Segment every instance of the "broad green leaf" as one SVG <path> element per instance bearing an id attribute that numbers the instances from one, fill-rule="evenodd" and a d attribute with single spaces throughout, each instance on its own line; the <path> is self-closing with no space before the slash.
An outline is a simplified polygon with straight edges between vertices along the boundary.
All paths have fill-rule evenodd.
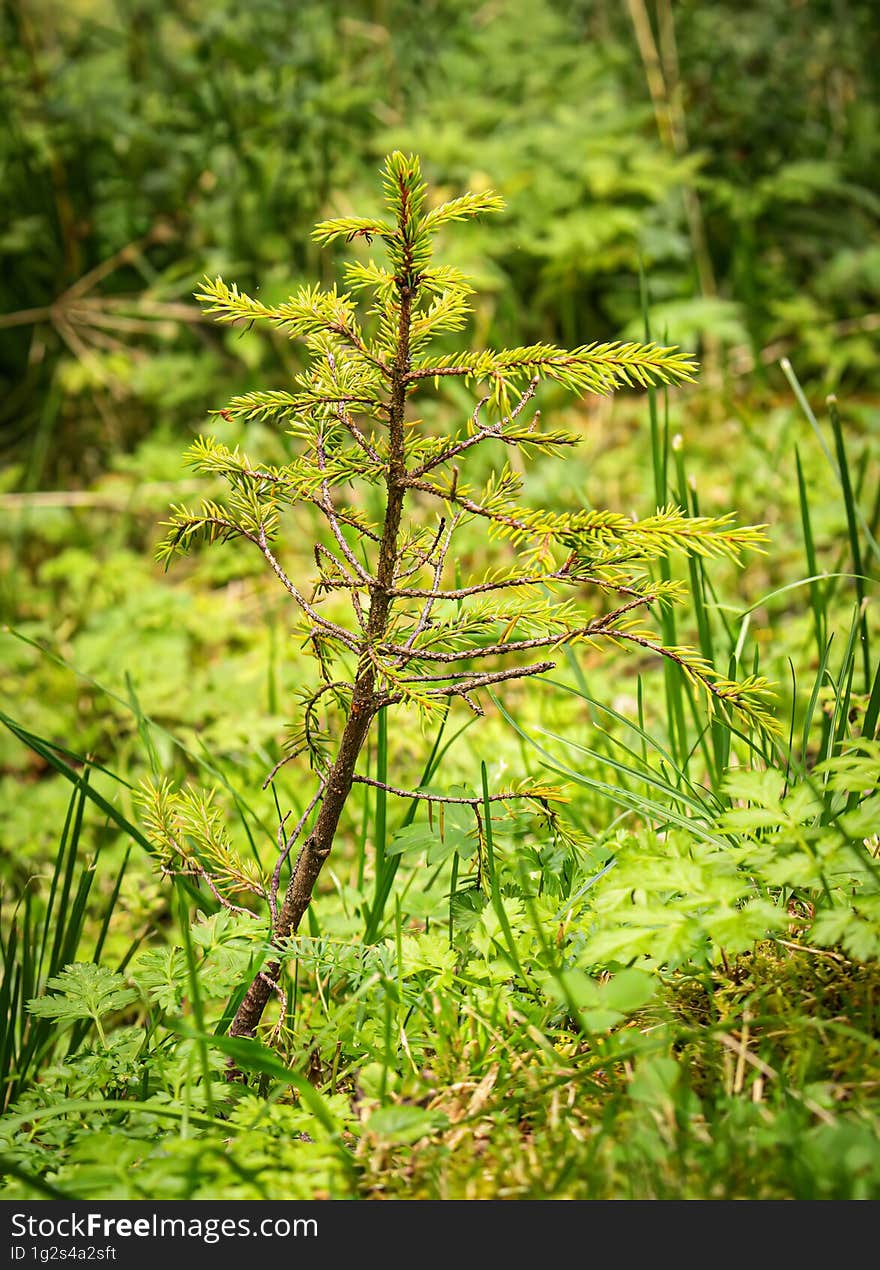
<path id="1" fill-rule="evenodd" d="M 367 1130 L 386 1142 L 403 1145 L 412 1143 L 429 1134 L 441 1131 L 448 1126 L 448 1119 L 444 1113 L 412 1106 L 403 1105 L 383 1108 L 373 1113 L 366 1125 Z"/>
<path id="2" fill-rule="evenodd" d="M 415 853 L 428 850 L 436 842 L 436 836 L 430 827 L 425 822 L 404 827 L 397 832 L 392 840 L 386 847 L 386 855 L 398 855 Z"/>
<path id="3" fill-rule="evenodd" d="M 621 1011 L 625 1013 L 641 1008 L 654 996 L 658 981 L 650 974 L 645 971 L 634 968 L 628 968 L 614 974 L 608 982 L 600 987 L 602 998 L 609 1008 Z"/>
<path id="4" fill-rule="evenodd" d="M 178 947 L 164 947 L 148 951 L 139 958 L 133 969 L 132 977 L 151 1000 L 164 1010 L 173 1010 L 179 1007 L 186 987 L 188 973 L 183 950 Z"/>
<path id="5" fill-rule="evenodd" d="M 122 1009 L 138 999 L 138 993 L 127 985 L 123 976 L 93 963 L 74 963 L 48 980 L 47 987 L 63 995 L 37 997 L 28 1002 L 28 1010 L 35 1015 L 66 1020 L 91 1018 L 96 1021 L 105 1015 Z"/>

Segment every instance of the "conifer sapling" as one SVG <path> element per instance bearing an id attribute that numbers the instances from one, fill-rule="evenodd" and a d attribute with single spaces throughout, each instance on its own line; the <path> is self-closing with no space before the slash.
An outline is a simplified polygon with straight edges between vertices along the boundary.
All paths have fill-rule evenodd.
<path id="1" fill-rule="evenodd" d="M 759 530 L 734 526 L 730 517 L 693 517 L 670 505 L 641 520 L 602 510 L 550 511 L 522 504 L 521 464 L 536 455 L 558 456 L 582 440 L 577 433 L 543 425 L 533 400 L 546 379 L 578 395 L 688 382 L 696 372 L 688 355 L 651 344 L 601 342 L 567 351 L 545 344 L 493 351 L 433 352 L 435 338 L 466 327 L 472 291 L 461 272 L 433 260 L 434 237 L 453 222 L 501 210 L 503 202 L 493 193 L 469 193 L 438 206 L 429 207 L 417 157 L 395 152 L 384 163 L 385 218 L 348 217 L 322 222 L 314 232 L 318 243 L 359 240 L 374 246 L 374 260 L 345 265 L 346 291 L 305 287 L 283 304 L 267 305 L 219 279 L 205 281 L 198 298 L 222 323 L 266 322 L 304 344 L 311 360 L 290 390 L 253 392 L 234 398 L 220 414 L 227 420 L 274 420 L 293 438 L 297 456 L 282 466 L 259 464 L 214 438 L 198 439 L 190 454 L 198 471 L 225 479 L 228 495 L 194 510 L 176 507 L 158 555 L 165 561 L 201 542 L 238 540 L 261 555 L 292 603 L 293 627 L 317 662 L 320 684 L 303 702 L 298 730 L 285 760 L 307 754 L 315 782 L 312 797 L 294 827 L 284 815 L 279 825 L 277 858 L 267 872 L 237 857 L 211 798 L 160 782 L 144 795 L 149 829 L 168 870 L 199 877 L 222 905 L 244 911 L 235 899 L 247 894 L 266 904 L 272 933 L 265 963 L 250 983 L 229 1029 L 232 1035 L 253 1036 L 279 980 L 285 946 L 300 927 L 354 783 L 368 783 L 409 799 L 470 805 L 478 817 L 483 799 L 398 788 L 358 772 L 358 759 L 381 710 L 403 709 L 429 715 L 456 699 L 479 713 L 484 690 L 553 669 L 552 655 L 564 644 L 634 648 L 669 660 L 705 691 L 710 707 L 735 711 L 753 726 L 769 725 L 764 680 L 730 681 L 688 648 L 665 647 L 645 617 L 650 605 L 674 602 L 678 584 L 653 580 L 650 564 L 673 550 L 731 559 L 762 539 Z M 289 576 L 283 557 L 282 520 L 302 504 L 317 510 L 326 530 L 313 545 L 316 575 L 309 581 Z M 419 397 L 452 376 L 473 389 L 473 411 L 449 434 L 433 435 L 417 417 Z M 468 521 L 508 544 L 504 564 L 450 584 L 456 536 Z M 481 445 L 518 452 L 520 462 L 497 465 L 481 488 L 468 482 L 468 463 Z M 527 782 L 491 796 L 499 804 L 522 798 L 546 806 L 548 787 Z M 346 596 L 348 621 L 328 616 L 328 596 Z M 366 515 L 365 485 L 380 491 L 382 516 Z"/>

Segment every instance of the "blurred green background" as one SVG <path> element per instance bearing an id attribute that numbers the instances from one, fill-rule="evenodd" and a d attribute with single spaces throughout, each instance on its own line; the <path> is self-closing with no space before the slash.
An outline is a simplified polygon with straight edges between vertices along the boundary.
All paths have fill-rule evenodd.
<path id="1" fill-rule="evenodd" d="M 845 400 L 851 460 L 871 525 L 878 521 L 868 462 L 877 428 L 877 331 L 880 315 L 878 22 L 873 0 L 626 0 L 515 0 L 474 5 L 471 0 L 263 1 L 258 5 L 178 0 L 6 0 L 2 20 L 0 160 L 5 214 L 0 239 L 0 409 L 3 615 L 19 635 L 1 635 L 3 707 L 38 733 L 136 776 L 147 759 L 140 710 L 191 747 L 232 759 L 249 787 L 276 759 L 302 666 L 287 637 L 284 603 L 248 557 L 220 547 L 163 576 L 151 559 L 166 507 L 195 489 L 181 456 L 187 442 L 235 392 L 286 384 L 302 354 L 284 338 L 212 325 L 191 300 L 201 275 L 219 273 L 266 298 L 282 298 L 303 281 L 335 281 L 341 261 L 309 238 L 316 219 L 372 208 L 382 155 L 394 147 L 419 151 L 436 199 L 492 184 L 508 201 L 508 213 L 456 233 L 448 258 L 474 275 L 478 293 L 472 341 L 498 345 L 548 338 L 565 344 L 643 334 L 640 268 L 647 280 L 653 336 L 693 349 L 704 363 L 700 386 L 677 397 L 671 428 L 684 434 L 686 464 L 706 510 L 775 525 L 770 554 L 735 581 L 742 606 L 804 574 L 793 447 L 800 439 L 820 562 L 834 568 L 846 527 L 841 501 L 819 498 L 830 472 L 778 365 L 789 354 L 815 402 L 834 390 Z M 650 511 L 655 487 L 645 456 L 645 407 L 587 402 L 578 414 L 587 442 L 579 461 L 530 474 L 529 498 Z M 0 746 L 9 839 L 19 860 L 51 844 L 68 793 L 18 741 L 4 733 Z M 764 608 L 750 627 L 769 674 L 787 683 L 786 658 L 808 646 L 810 611 L 801 589 L 780 641 Z M 251 424 L 247 447 L 277 457 L 279 439 Z M 450 420 L 466 406 L 450 385 L 440 403 Z M 156 761 L 166 771 L 182 756 L 170 740 Z"/>
<path id="2" fill-rule="evenodd" d="M 231 385 L 284 380 L 291 350 L 203 325 L 190 298 L 200 274 L 219 272 L 278 296 L 305 279 L 334 277 L 334 260 L 309 241 L 314 220 L 373 201 L 380 157 L 392 147 L 420 152 L 430 181 L 446 194 L 491 184 L 510 202 L 507 217 L 470 234 L 465 255 L 482 291 L 477 337 L 497 343 L 547 338 L 570 344 L 640 332 L 639 260 L 649 275 L 655 333 L 710 354 L 731 380 L 773 378 L 777 357 L 797 350 L 800 373 L 854 392 L 875 390 L 880 256 L 880 110 L 876 71 L 880 54 L 876 5 L 870 0 L 516 0 L 479 4 L 464 0 L 189 2 L 182 0 L 8 0 L 3 9 L 0 160 L 5 214 L 0 239 L 0 412 L 6 489 L 84 485 L 151 432 L 190 429 Z"/>

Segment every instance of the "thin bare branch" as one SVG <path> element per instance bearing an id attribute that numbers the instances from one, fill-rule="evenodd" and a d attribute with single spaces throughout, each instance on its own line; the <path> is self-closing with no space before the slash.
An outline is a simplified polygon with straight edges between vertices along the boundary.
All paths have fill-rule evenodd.
<path id="1" fill-rule="evenodd" d="M 308 617 L 319 627 L 330 632 L 350 649 L 359 655 L 363 645 L 344 628 L 322 617 L 305 598 L 290 580 L 269 548 L 266 538 L 265 526 L 261 525 L 257 536 L 239 529 L 243 536 L 256 543 L 275 574 Z"/>
<path id="2" fill-rule="evenodd" d="M 331 514 L 338 524 L 344 524 L 356 530 L 358 534 L 371 540 L 377 544 L 381 542 L 381 536 L 363 524 L 356 518 L 348 514 L 336 506 L 329 506 L 323 501 L 315 496 L 304 496 L 329 519 Z"/>
<path id="3" fill-rule="evenodd" d="M 657 597 L 638 593 L 635 598 L 628 603 L 619 607 L 591 623 L 594 633 L 600 633 L 605 630 L 627 613 L 641 606 L 649 607 Z"/>
<path id="4" fill-rule="evenodd" d="M 366 438 L 350 415 L 345 409 L 343 399 L 339 398 L 335 404 L 336 406 L 334 413 L 341 424 L 350 434 L 360 449 L 376 464 L 382 465 L 382 458 Z M 335 382 L 337 380 L 336 367 L 336 360 L 332 353 L 327 353 L 327 363 L 331 370 Z"/>
<path id="5" fill-rule="evenodd" d="M 512 516 L 506 516 L 499 512 L 495 512 L 458 493 L 454 487 L 445 490 L 431 482 L 425 481 L 420 478 L 406 477 L 407 487 L 420 490 L 448 503 L 454 504 L 475 515 L 526 533 L 530 532 L 529 526 L 524 522 Z"/>
<path id="6" fill-rule="evenodd" d="M 330 500 L 303 489 L 297 489 L 292 491 L 296 498 L 306 502 L 320 510 L 327 519 L 350 526 L 362 535 L 376 542 L 380 542 L 380 537 L 354 517 L 347 514 L 334 506 Z M 253 480 L 265 482 L 290 489 L 290 482 L 284 477 L 275 473 L 243 466 L 234 470 Z"/>
<path id="7" fill-rule="evenodd" d="M 213 895 L 224 908 L 240 915 L 251 916 L 251 911 L 233 903 L 219 891 L 210 873 L 204 867 L 196 865 L 193 870 L 206 884 Z M 265 900 L 265 892 L 252 886 L 247 886 L 248 890 Z"/>
<path id="8" fill-rule="evenodd" d="M 674 663 L 692 680 L 698 681 L 706 691 L 719 701 L 729 706 L 735 703 L 734 694 L 729 690 L 738 688 L 739 684 L 729 681 L 727 689 L 716 683 L 710 673 L 703 673 L 700 667 L 684 657 L 676 650 L 634 632 L 621 631 L 610 628 L 598 633 L 611 635 L 615 639 L 631 643 L 647 650 Z"/>
<path id="9" fill-rule="evenodd" d="M 279 1016 L 269 1036 L 270 1042 L 279 1038 L 284 1025 L 288 1007 L 288 1000 L 286 992 L 279 981 L 261 971 L 259 978 L 267 984 L 279 999 Z"/>
<path id="10" fill-rule="evenodd" d="M 6 329 L 21 325 L 31 325 L 53 318 L 53 305 L 34 308 L 0 314 L 0 329 Z"/>
<path id="11" fill-rule="evenodd" d="M 465 805 L 477 808 L 484 803 L 483 795 L 470 797 L 432 794 L 424 790 L 405 790 L 364 776 L 354 775 L 353 782 L 380 789 L 402 799 L 413 799 L 434 804 L 446 804 Z M 506 802 L 515 799 L 539 799 L 539 794 L 528 790 L 520 791 L 512 790 L 489 796 L 488 802 Z"/>
<path id="12" fill-rule="evenodd" d="M 413 575 L 423 568 L 431 564 L 436 549 L 445 529 L 446 521 L 445 517 L 440 517 L 437 530 L 430 546 L 427 551 L 423 551 L 413 545 L 408 548 L 417 558 L 417 563 L 404 571 L 395 573 L 395 582 L 401 581 Z M 396 593 L 393 588 L 389 593 L 393 597 Z M 431 593 L 426 591 L 426 595 Z"/>
<path id="13" fill-rule="evenodd" d="M 327 577 L 323 575 L 318 585 L 321 589 L 341 588 L 345 589 L 352 588 L 359 590 L 364 589 L 368 584 L 355 578 L 350 574 L 341 560 L 327 547 L 322 543 L 315 543 L 314 550 L 316 561 L 321 569 L 321 559 L 325 558 L 342 576 L 341 578 Z"/>
<path id="14" fill-rule="evenodd" d="M 288 763 L 298 757 L 298 753 L 292 753 L 284 756 L 275 764 L 261 785 L 261 789 L 265 790 L 274 779 L 280 769 Z"/>
<path id="15" fill-rule="evenodd" d="M 369 589 L 369 584 L 352 578 L 336 555 L 321 543 L 315 543 L 315 557 L 320 571 L 322 557 L 326 557 L 337 570 L 344 576 L 340 578 L 328 577 L 322 573 L 315 589 L 316 594 L 322 590 L 328 591 L 342 589 L 350 592 L 350 600 L 357 621 L 362 631 L 366 631 L 366 619 L 360 600 L 359 591 Z"/>
<path id="16" fill-rule="evenodd" d="M 355 685 L 347 681 L 327 681 L 313 693 L 305 702 L 303 708 L 303 726 L 307 751 L 318 767 L 326 761 L 321 754 L 320 746 L 313 733 L 313 727 L 318 729 L 317 708 L 318 702 L 326 693 L 342 689 L 354 693 Z"/>
<path id="17" fill-rule="evenodd" d="M 304 717 L 307 723 L 309 714 L 314 711 L 315 706 L 321 697 L 328 692 L 335 690 L 353 691 L 354 685 L 348 681 L 336 680 L 321 685 L 305 702 L 303 707 Z M 275 764 L 261 786 L 264 790 L 270 785 L 278 771 L 287 763 L 294 760 L 302 752 L 301 748 L 285 756 Z"/>
<path id="18" fill-rule="evenodd" d="M 410 478 L 418 478 L 487 439 L 496 439 L 512 445 L 520 444 L 519 439 L 505 436 L 503 431 L 504 427 L 514 421 L 533 397 L 540 379 L 535 375 L 524 391 L 516 405 L 508 414 L 493 424 L 482 425 L 479 421 L 479 411 L 490 399 L 489 395 L 484 397 L 477 404 L 472 419 L 475 430 L 474 434 L 451 445 L 439 455 L 427 461 L 409 472 Z"/>
<path id="19" fill-rule="evenodd" d="M 458 366 L 418 368 L 410 372 L 407 382 L 416 382 L 420 380 L 448 377 L 466 377 L 475 375 L 475 367 L 471 365 Z"/>
<path id="20" fill-rule="evenodd" d="M 603 585 L 598 579 L 575 576 L 571 576 L 568 562 L 558 570 L 477 584 L 456 589 L 442 590 L 415 588 L 397 588 L 393 593 L 396 598 L 432 598 L 436 600 L 457 601 L 481 594 L 505 589 L 544 585 L 557 581 L 569 581 L 573 584 L 584 582 L 592 582 Z"/>
<path id="21" fill-rule="evenodd" d="M 368 573 L 349 546 L 343 534 L 330 493 L 328 481 L 324 480 L 321 487 L 323 503 L 322 508 L 330 526 L 331 531 L 345 558 L 353 569 L 357 577 L 371 590 L 377 585 L 377 580 Z M 319 467 L 322 472 L 326 471 L 326 454 L 323 441 L 323 436 L 319 434 L 315 444 Z"/>
<path id="22" fill-rule="evenodd" d="M 406 645 L 407 651 L 411 648 L 419 636 L 428 627 L 433 606 L 438 594 L 440 581 L 453 536 L 461 517 L 459 514 L 453 517 L 443 542 L 439 549 L 434 562 L 434 570 L 433 587 L 426 600 L 416 626 L 407 641 Z"/>
<path id="23" fill-rule="evenodd" d="M 285 840 L 274 869 L 270 885 L 269 900 L 272 913 L 273 927 L 277 924 L 277 899 L 282 869 L 312 812 L 323 796 L 325 788 L 325 781 L 318 775 L 319 787 L 294 828 Z"/>
<path id="24" fill-rule="evenodd" d="M 158 497 L 165 498 L 193 493 L 200 488 L 200 482 L 195 479 L 177 482 L 149 482 L 134 486 L 122 496 L 110 490 L 75 490 L 16 492 L 0 494 L 0 509 L 5 510 L 50 507 L 79 507 L 125 511 L 129 512 L 133 507 Z"/>
<path id="25" fill-rule="evenodd" d="M 328 325 L 327 329 L 339 335 L 349 343 L 367 361 L 374 365 L 389 380 L 392 376 L 392 368 L 382 359 L 371 353 L 366 344 L 357 333 L 345 323 L 341 322 Z"/>
<path id="26" fill-rule="evenodd" d="M 442 652 L 422 648 L 410 650 L 404 646 L 387 644 L 381 645 L 379 650 L 381 654 L 399 658 L 408 661 L 416 659 L 446 664 L 497 656 L 507 656 L 540 648 L 550 648 L 563 645 L 582 637 L 587 639 L 596 632 L 589 626 L 564 630 L 560 633 L 478 647 L 473 647 L 451 652 Z M 608 634 L 613 632 L 599 630 L 599 634 Z"/>
<path id="27" fill-rule="evenodd" d="M 467 677 L 464 682 L 453 682 L 446 687 L 429 690 L 425 695 L 429 697 L 441 697 L 462 696 L 485 687 L 498 683 L 542 674 L 556 668 L 556 662 L 546 661 L 531 666 L 511 668 L 506 670 Z"/>
<path id="28" fill-rule="evenodd" d="M 512 588 L 549 585 L 555 582 L 565 582 L 574 585 L 593 585 L 605 592 L 635 597 L 638 603 L 644 600 L 644 594 L 633 587 L 611 582 L 593 575 L 573 572 L 572 567 L 576 557 L 571 556 L 558 570 L 482 583 L 455 589 L 435 591 L 417 588 L 398 588 L 393 593 L 396 598 L 425 598 L 429 596 L 446 601 L 457 601 L 481 594 Z"/>
<path id="29" fill-rule="evenodd" d="M 220 892 L 212 876 L 202 864 L 193 857 L 185 854 L 175 842 L 181 859 L 186 866 L 182 869 L 176 869 L 165 866 L 162 871 L 166 875 L 173 877 L 197 877 L 205 882 L 215 899 L 226 909 L 239 915 L 252 916 L 251 911 L 235 904 Z M 267 894 L 261 889 L 257 889 L 253 884 L 245 888 L 265 900 Z"/>

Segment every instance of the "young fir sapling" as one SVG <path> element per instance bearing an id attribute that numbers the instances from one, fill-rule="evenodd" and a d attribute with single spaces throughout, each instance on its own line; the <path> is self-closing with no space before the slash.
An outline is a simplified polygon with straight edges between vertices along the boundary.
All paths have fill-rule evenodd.
<path id="1" fill-rule="evenodd" d="M 374 261 L 345 265 L 346 292 L 305 287 L 283 304 L 267 305 L 219 279 L 205 282 L 198 297 L 222 323 L 265 321 L 306 345 L 311 362 L 290 391 L 261 391 L 235 397 L 220 414 L 226 420 L 276 419 L 297 444 L 297 457 L 282 466 L 259 465 L 213 438 L 199 438 L 190 453 L 197 470 L 226 479 L 229 489 L 224 502 L 204 502 L 198 511 L 175 507 L 159 556 L 165 561 L 201 542 L 240 540 L 259 552 L 295 605 L 296 627 L 318 667 L 321 685 L 304 701 L 299 732 L 287 758 L 309 754 L 315 792 L 295 826 L 280 820 L 277 859 L 269 874 L 236 856 L 211 797 L 154 785 L 145 796 L 150 832 L 169 870 L 201 877 L 219 902 L 235 910 L 234 896 L 250 892 L 267 906 L 272 935 L 266 961 L 247 988 L 228 1031 L 252 1037 L 279 981 L 285 942 L 299 930 L 354 783 L 363 783 L 430 804 L 469 804 L 478 816 L 483 799 L 407 790 L 359 774 L 357 761 L 379 713 L 397 706 L 427 714 L 457 699 L 479 712 L 482 691 L 552 669 L 548 655 L 564 644 L 614 644 L 669 659 L 716 704 L 760 726 L 768 723 L 764 680 L 730 681 L 688 648 L 665 647 L 643 617 L 651 604 L 673 602 L 679 587 L 652 579 L 650 564 L 674 550 L 732 559 L 762 538 L 757 529 L 733 527 L 730 517 L 691 517 L 673 505 L 641 520 L 602 510 L 551 511 L 521 505 L 521 474 L 505 462 L 477 489 L 462 474 L 478 446 L 508 446 L 523 458 L 555 454 L 579 443 L 578 433 L 543 426 L 532 403 L 541 380 L 551 380 L 576 394 L 608 394 L 622 386 L 648 387 L 690 381 L 696 369 L 688 355 L 651 344 L 601 343 L 566 351 L 546 344 L 497 350 L 432 353 L 434 337 L 465 328 L 472 292 L 461 272 L 433 261 L 434 237 L 448 224 L 503 208 L 495 193 L 469 193 L 439 206 L 429 207 L 417 157 L 395 152 L 383 167 L 387 219 L 343 217 L 318 224 L 314 236 L 321 244 L 358 239 L 377 246 Z M 314 543 L 316 576 L 309 585 L 287 575 L 279 547 L 282 516 L 299 503 L 318 509 L 328 532 Z M 449 376 L 475 386 L 473 412 L 451 435 L 433 435 L 415 415 L 417 396 Z M 455 536 L 466 522 L 483 523 L 489 536 L 509 543 L 509 562 L 466 580 L 447 581 Z M 547 799 L 547 787 L 526 783 L 492 796 L 495 802 Z M 366 485 L 381 491 L 382 516 L 371 521 L 355 494 Z M 351 617 L 346 625 L 325 615 L 325 596 L 345 594 Z M 365 292 L 373 299 L 363 321 L 354 298 Z M 282 891 L 281 876 L 292 858 L 289 881 Z"/>

